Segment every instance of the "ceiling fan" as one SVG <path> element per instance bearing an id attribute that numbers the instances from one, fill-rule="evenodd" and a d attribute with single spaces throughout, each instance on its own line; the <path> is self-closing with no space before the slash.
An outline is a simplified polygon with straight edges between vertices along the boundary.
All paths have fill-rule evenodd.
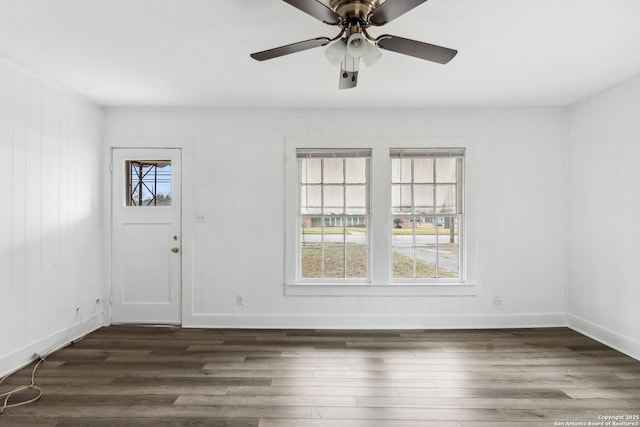
<path id="1" fill-rule="evenodd" d="M 373 38 L 366 30 L 372 26 L 382 26 L 420 5 L 428 0 L 328 0 L 328 5 L 318 0 L 282 0 L 287 3 L 323 22 L 340 28 L 339 34 L 333 38 L 319 37 L 250 54 L 255 60 L 262 61 L 318 47 L 329 45 L 324 54 L 333 65 L 340 65 L 339 89 L 346 89 L 356 87 L 358 78 L 360 59 L 368 66 L 373 65 L 381 55 L 380 49 L 391 51 L 442 64 L 446 64 L 457 54 L 457 50 L 386 34 Z"/>

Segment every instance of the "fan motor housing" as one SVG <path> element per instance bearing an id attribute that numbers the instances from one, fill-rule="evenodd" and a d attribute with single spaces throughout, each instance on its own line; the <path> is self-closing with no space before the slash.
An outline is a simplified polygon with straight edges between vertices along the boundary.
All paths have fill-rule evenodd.
<path id="1" fill-rule="evenodd" d="M 333 10 L 342 18 L 343 22 L 347 22 L 356 19 L 362 23 L 369 24 L 367 19 L 374 9 L 378 7 L 385 0 L 331 0 L 329 7 Z"/>

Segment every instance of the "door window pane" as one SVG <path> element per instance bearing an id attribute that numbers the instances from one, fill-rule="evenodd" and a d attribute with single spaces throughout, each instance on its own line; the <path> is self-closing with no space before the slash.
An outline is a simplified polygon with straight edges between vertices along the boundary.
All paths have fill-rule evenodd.
<path id="1" fill-rule="evenodd" d="M 125 202 L 125 206 L 171 206 L 171 196 L 172 192 L 171 185 L 171 160 L 127 160 L 125 163 L 125 177 L 126 189 L 125 193 L 126 197 Z"/>

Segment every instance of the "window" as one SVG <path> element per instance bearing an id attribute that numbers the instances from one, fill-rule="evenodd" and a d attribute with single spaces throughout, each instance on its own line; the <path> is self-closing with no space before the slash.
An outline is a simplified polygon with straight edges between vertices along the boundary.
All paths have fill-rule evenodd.
<path id="1" fill-rule="evenodd" d="M 469 260 L 475 260 L 475 233 L 466 231 L 463 208 L 465 148 L 423 148 L 440 145 L 442 138 L 421 139 L 347 138 L 306 137 L 285 139 L 285 215 L 284 258 L 285 294 L 293 296 L 453 296 L 476 295 L 476 285 L 472 283 L 477 265 L 466 266 Z M 447 138 L 446 143 L 455 141 L 455 147 L 464 147 L 469 142 L 464 138 Z M 471 245 L 464 245 L 465 239 L 470 239 Z"/>
<path id="2" fill-rule="evenodd" d="M 391 214 L 393 219 L 392 226 L 392 269 L 393 279 L 403 281 L 461 281 L 461 242 L 460 237 L 463 211 L 462 194 L 462 179 L 464 151 L 460 149 L 391 149 Z"/>
<path id="3" fill-rule="evenodd" d="M 125 164 L 126 184 L 126 206 L 171 206 L 171 160 L 127 160 Z"/>
<path id="4" fill-rule="evenodd" d="M 299 179 L 299 224 L 300 230 L 298 260 L 298 279 L 324 282 L 345 280 L 354 281 L 366 281 L 369 277 L 369 169 L 371 150 L 348 150 L 298 149 L 296 153 L 298 161 Z"/>

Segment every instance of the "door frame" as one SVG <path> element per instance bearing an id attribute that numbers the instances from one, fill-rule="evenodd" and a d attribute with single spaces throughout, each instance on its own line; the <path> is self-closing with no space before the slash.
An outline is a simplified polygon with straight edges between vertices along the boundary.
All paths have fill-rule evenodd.
<path id="1" fill-rule="evenodd" d="M 112 324 L 112 309 L 111 305 L 113 281 L 112 235 L 113 231 L 113 172 L 112 161 L 114 149 L 179 149 L 181 153 L 181 184 L 182 201 L 180 223 L 182 235 L 181 254 L 181 313 L 180 326 L 192 324 L 193 312 L 193 292 L 191 267 L 193 258 L 194 212 L 194 186 L 192 170 L 193 154 L 193 139 L 186 137 L 105 137 L 104 161 L 103 204 L 103 232 L 105 237 L 103 248 L 105 265 L 103 274 L 104 292 L 103 317 L 105 326 Z"/>

